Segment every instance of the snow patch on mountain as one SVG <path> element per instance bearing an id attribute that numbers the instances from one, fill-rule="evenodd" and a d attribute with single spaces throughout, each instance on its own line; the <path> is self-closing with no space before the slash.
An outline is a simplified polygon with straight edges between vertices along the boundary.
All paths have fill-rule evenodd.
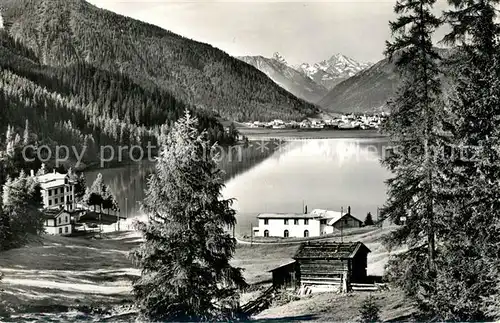
<path id="1" fill-rule="evenodd" d="M 288 66 L 288 64 L 286 60 L 279 52 L 275 52 L 273 55 L 273 59 L 279 62 L 280 63 Z"/>
<path id="2" fill-rule="evenodd" d="M 355 75 L 359 72 L 368 68 L 372 64 L 360 63 L 353 59 L 341 54 L 335 54 L 330 59 L 315 63 L 314 64 L 304 63 L 297 66 L 295 68 L 316 82 L 325 86 L 330 89 L 338 83 L 346 79 Z"/>
<path id="3" fill-rule="evenodd" d="M 272 58 L 268 58 L 260 56 L 251 56 L 237 57 L 241 60 L 255 67 L 265 74 L 278 85 L 298 97 L 314 103 L 320 100 L 327 94 L 328 90 L 323 86 L 317 83 L 302 73 L 296 70 L 290 65 L 286 61 L 283 56 L 275 52 Z"/>

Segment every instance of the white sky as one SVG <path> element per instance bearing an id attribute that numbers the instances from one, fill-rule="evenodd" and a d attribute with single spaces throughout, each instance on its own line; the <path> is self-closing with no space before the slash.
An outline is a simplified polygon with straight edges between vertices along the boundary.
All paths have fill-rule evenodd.
<path id="1" fill-rule="evenodd" d="M 186 37 L 210 44 L 235 56 L 250 55 L 261 55 L 269 57 L 276 51 L 280 52 L 289 63 L 296 64 L 304 62 L 314 63 L 330 57 L 336 53 L 341 53 L 362 62 L 376 62 L 384 57 L 382 53 L 385 47 L 385 41 L 390 37 L 388 21 L 394 18 L 392 11 L 395 1 L 379 0 L 343 0 L 299 2 L 295 1 L 244 1 L 240 0 L 230 1 L 196 1 L 182 0 L 178 1 L 158 0 L 88 0 L 96 6 L 151 23 Z M 438 10 L 444 8 L 445 0 L 438 0 Z"/>

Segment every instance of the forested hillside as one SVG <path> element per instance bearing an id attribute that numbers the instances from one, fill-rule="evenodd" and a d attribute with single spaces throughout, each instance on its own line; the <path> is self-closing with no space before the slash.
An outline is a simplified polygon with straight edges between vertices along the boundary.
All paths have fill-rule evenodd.
<path id="1" fill-rule="evenodd" d="M 281 88 L 252 66 L 244 63 L 209 45 L 193 41 L 151 25 L 112 13 L 93 6 L 82 0 L 0 0 L 0 4 L 3 8 L 4 22 L 12 37 L 20 41 L 33 52 L 43 65 L 72 68 L 76 65 L 89 65 L 102 70 L 127 76 L 144 88 L 157 88 L 168 91 L 174 97 L 180 101 L 211 112 L 214 111 L 224 118 L 241 121 L 250 120 L 267 120 L 275 118 L 290 119 L 300 119 L 307 115 L 316 112 L 316 107 L 297 98 Z M 133 117 L 149 118 L 146 110 L 145 115 Z M 107 98 L 114 105 L 113 98 Z"/>
<path id="2" fill-rule="evenodd" d="M 137 83 L 121 73 L 113 73 L 99 69 L 85 63 L 70 65 L 59 68 L 41 65 L 35 53 L 16 41 L 5 32 L 0 30 L 0 143 L 0 147 L 18 156 L 22 147 L 32 143 L 36 146 L 47 145 L 52 148 L 59 144 L 74 147 L 79 151 L 85 151 L 83 162 L 93 162 L 98 158 L 99 146 L 108 145 L 139 145 L 145 148 L 149 144 L 156 146 L 160 137 L 169 131 L 169 125 L 188 109 L 193 111 L 200 119 L 200 128 L 206 129 L 211 141 L 226 144 L 234 143 L 234 134 L 227 133 L 217 119 L 205 112 L 197 110 L 179 101 L 168 92 L 154 85 L 146 87 Z"/>

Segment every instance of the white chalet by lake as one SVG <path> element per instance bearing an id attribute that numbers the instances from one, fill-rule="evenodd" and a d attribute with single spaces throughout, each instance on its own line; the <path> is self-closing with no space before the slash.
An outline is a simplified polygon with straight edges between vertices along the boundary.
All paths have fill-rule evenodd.
<path id="1" fill-rule="evenodd" d="M 63 209 L 49 209 L 44 211 L 44 221 L 45 219 L 44 226 L 47 234 L 52 235 L 70 235 L 72 232 L 71 214 Z"/>
<path id="2" fill-rule="evenodd" d="M 350 208 L 348 208 L 348 212 L 344 213 L 328 210 L 316 209 L 308 213 L 301 214 L 291 213 L 265 213 L 257 215 L 259 227 L 253 228 L 254 236 L 267 237 L 314 237 L 339 232 L 344 229 L 354 228 L 358 228 L 362 226 L 362 221 L 351 215 Z"/>

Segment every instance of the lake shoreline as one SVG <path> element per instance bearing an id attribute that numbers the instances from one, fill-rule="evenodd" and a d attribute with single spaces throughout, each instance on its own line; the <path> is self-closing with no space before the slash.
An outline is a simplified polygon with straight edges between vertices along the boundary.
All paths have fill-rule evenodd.
<path id="1" fill-rule="evenodd" d="M 341 130 L 331 129 L 315 130 L 293 129 L 285 129 L 239 128 L 240 133 L 250 140 L 283 139 L 282 140 L 290 139 L 288 140 L 299 139 L 303 140 L 314 139 L 355 139 L 388 138 L 384 135 L 377 130 Z"/>

